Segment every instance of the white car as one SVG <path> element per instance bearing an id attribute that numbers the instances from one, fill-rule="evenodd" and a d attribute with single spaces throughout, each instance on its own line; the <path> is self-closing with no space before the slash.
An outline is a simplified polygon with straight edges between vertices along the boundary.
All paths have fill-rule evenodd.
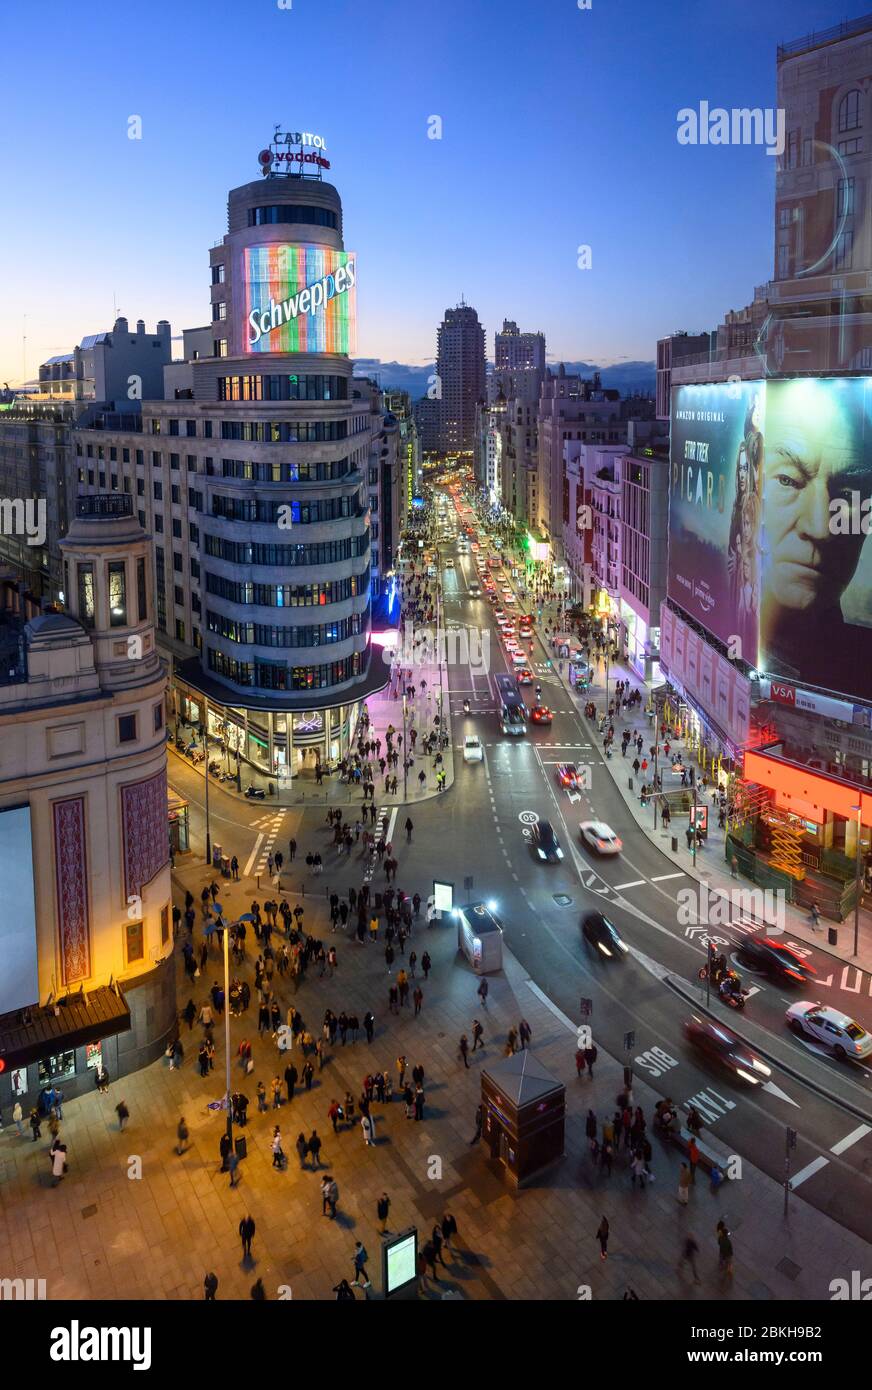
<path id="1" fill-rule="evenodd" d="M 449 556 L 444 561 L 445 568 L 451 569 L 455 568 L 455 562 L 453 558 Z"/>
<path id="2" fill-rule="evenodd" d="M 834 1008 L 810 1001 L 800 1001 L 790 1006 L 786 1013 L 786 1018 L 793 1031 L 801 1036 L 807 1034 L 815 1040 L 831 1047 L 840 1061 L 850 1057 L 859 1059 L 868 1057 L 872 1051 L 872 1036 L 853 1020 Z"/>
<path id="3" fill-rule="evenodd" d="M 517 651 L 512 654 L 512 665 L 515 670 L 520 670 L 526 667 L 528 658 L 526 656 L 523 652 Z"/>
<path id="4" fill-rule="evenodd" d="M 608 825 L 603 822 L 587 821 L 579 824 L 579 832 L 582 842 L 588 847 L 600 854 L 619 854 L 622 848 L 622 841 Z"/>
<path id="5" fill-rule="evenodd" d="M 481 741 L 479 737 L 475 735 L 467 735 L 464 740 L 463 756 L 465 762 L 479 762 L 483 761 L 483 749 Z"/>

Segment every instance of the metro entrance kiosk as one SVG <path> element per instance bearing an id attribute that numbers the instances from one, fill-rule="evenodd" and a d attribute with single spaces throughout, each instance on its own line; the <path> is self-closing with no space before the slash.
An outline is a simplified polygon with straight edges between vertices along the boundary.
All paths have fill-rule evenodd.
<path id="1" fill-rule="evenodd" d="M 485 974 L 498 971 L 502 968 L 502 928 L 494 913 L 483 903 L 479 902 L 457 909 L 458 925 L 458 951 L 466 957 L 476 974 Z"/>

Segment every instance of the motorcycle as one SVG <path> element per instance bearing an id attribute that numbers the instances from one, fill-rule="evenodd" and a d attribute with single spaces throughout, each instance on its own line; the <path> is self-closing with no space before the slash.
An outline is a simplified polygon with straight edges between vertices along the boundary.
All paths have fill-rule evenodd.
<path id="1" fill-rule="evenodd" d="M 253 785 L 249 785 L 245 792 L 245 797 L 252 799 L 265 799 L 265 793 L 264 789 L 257 787 Z"/>
<path id="2" fill-rule="evenodd" d="M 463 711 L 464 715 L 469 715 L 471 711 L 471 707 L 470 702 L 467 698 L 463 702 Z"/>
<path id="3" fill-rule="evenodd" d="M 748 991 L 742 990 L 739 978 L 734 972 L 729 972 L 727 976 L 722 980 L 718 988 L 718 995 L 722 1002 L 735 1009 L 744 1009 Z"/>

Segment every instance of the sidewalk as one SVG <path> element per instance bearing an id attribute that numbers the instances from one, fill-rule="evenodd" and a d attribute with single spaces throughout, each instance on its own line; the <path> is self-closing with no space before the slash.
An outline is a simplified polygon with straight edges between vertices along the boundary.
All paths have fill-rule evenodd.
<path id="1" fill-rule="evenodd" d="M 222 783 L 210 776 L 210 795 L 220 799 L 225 794 L 237 802 L 246 801 L 245 790 L 250 784 L 263 789 L 266 795 L 253 803 L 269 806 L 342 805 L 362 804 L 362 786 L 342 782 L 335 771 L 318 785 L 313 764 L 309 764 L 293 779 L 281 781 L 243 762 L 241 778 L 243 792 L 237 792 L 235 780 Z M 371 758 L 375 779 L 375 800 L 377 804 L 412 805 L 438 796 L 433 758 L 415 754 L 415 767 L 409 770 L 406 792 L 403 783 L 403 741 L 397 770 L 398 789 L 396 794 L 385 792 L 376 757 Z M 407 702 L 407 730 L 416 729 L 419 740 L 434 729 L 433 717 L 439 709 L 440 674 L 438 666 L 415 667 L 412 682 L 416 688 L 416 698 Z M 401 735 L 403 728 L 402 701 L 393 681 L 366 701 L 370 718 L 370 742 L 381 737 L 384 756 L 385 732 L 391 723 Z M 168 779 L 171 785 L 175 758 L 205 779 L 205 762 L 194 764 L 168 741 Z M 454 783 L 454 751 L 450 741 L 442 753 L 446 792 Z M 443 718 L 450 737 L 451 718 L 446 684 Z M 218 758 L 224 767 L 225 761 L 216 744 L 211 740 L 209 758 Z M 372 660 L 381 661 L 383 648 L 374 648 Z M 418 774 L 423 769 L 427 774 L 423 789 L 418 783 Z M 275 795 L 269 796 L 269 785 L 275 789 Z M 235 767 L 232 756 L 229 765 Z"/>
<path id="2" fill-rule="evenodd" d="M 652 1136 L 654 1182 L 643 1190 L 631 1188 L 626 1154 L 619 1149 L 611 1176 L 592 1163 L 583 1128 L 588 1106 L 603 1120 L 611 1116 L 622 1081 L 622 1064 L 600 1052 L 594 1079 L 575 1077 L 575 1025 L 546 998 L 507 951 L 504 972 L 492 977 L 487 1009 L 481 1011 L 487 1050 L 471 1054 L 469 1071 L 458 1058 L 457 1041 L 478 1011 L 477 978 L 457 956 L 454 927 L 416 925 L 405 951 L 432 954 L 421 1015 L 389 1015 L 383 944 L 361 946 L 329 930 L 325 901 L 307 897 L 307 927 L 338 948 L 338 973 L 331 979 L 311 969 L 296 995 L 290 980 L 274 981 L 283 1012 L 293 1002 L 315 1032 L 325 1009 L 376 1013 L 376 1039 L 332 1048 L 312 1087 L 265 1114 L 256 1113 L 255 1083 L 282 1073 L 291 1057 L 302 1070 L 300 1053 L 279 1055 L 269 1037 L 258 1038 L 255 1007 L 231 1022 L 232 1084 L 244 1088 L 251 1101 L 238 1189 L 231 1190 L 217 1160 L 224 1113 L 205 1108 L 224 1093 L 224 1019 L 215 1027 L 216 1070 L 204 1080 L 195 1067 L 201 1029 L 182 1026 L 185 1060 L 178 1072 L 161 1062 L 65 1106 L 62 1134 L 69 1147 L 70 1172 L 57 1189 L 49 1188 L 48 1133 L 36 1145 L 7 1126 L 0 1136 L 0 1271 L 4 1276 L 45 1277 L 50 1299 L 201 1299 L 205 1272 L 218 1274 L 218 1300 L 245 1298 L 259 1276 L 272 1300 L 288 1285 L 294 1299 L 331 1299 L 334 1284 L 350 1274 L 355 1238 L 369 1250 L 373 1298 L 381 1286 L 376 1201 L 384 1190 L 391 1196 L 391 1230 L 417 1225 L 421 1245 L 447 1210 L 457 1221 L 459 1237 L 437 1284 L 428 1278 L 422 1296 L 498 1300 L 620 1299 L 629 1283 L 641 1299 L 827 1299 L 830 1278 L 869 1269 L 870 1247 L 796 1196 L 785 1223 L 780 1186 L 748 1165 L 714 1197 L 700 1173 L 686 1208 L 677 1203 L 678 1153 Z M 505 1034 L 523 1016 L 531 1024 L 534 1054 L 567 1088 L 565 1158 L 518 1194 L 507 1186 L 483 1146 L 472 1144 L 481 1063 L 502 1054 Z M 333 1098 L 359 1094 L 363 1075 L 376 1068 L 392 1071 L 399 1053 L 425 1068 L 426 1116 L 421 1123 L 406 1120 L 400 1100 L 375 1106 L 376 1145 L 366 1149 L 358 1124 L 334 1135 L 326 1112 Z M 317 1127 L 323 1137 L 322 1174 L 300 1170 L 293 1147 L 296 1134 Z M 715 1224 L 722 1217 L 732 1230 L 736 1264 L 731 1280 L 718 1270 Z M 691 1230 L 699 1243 L 699 1285 L 677 1267 L 683 1238 Z M 338 1218 L 323 1219 L 318 1180 L 328 1171 L 340 1186 Z M 186 883 L 198 901 L 209 871 L 193 864 L 173 879 L 179 903 Z M 198 1008 L 222 970 L 215 945 L 193 995 Z M 251 1263 L 241 1259 L 237 1226 L 249 1211 L 257 1224 Z M 279 1123 L 289 1161 L 284 1171 L 272 1168 L 269 1138 Z M 254 1074 L 244 1077 L 234 1058 L 244 1035 L 253 1042 Z M 594 1234 L 604 1213 L 612 1226 L 608 1261 L 601 1261 Z M 633 1093 L 650 1123 L 657 1094 L 639 1079 Z M 177 1119 L 185 1114 L 192 1142 L 182 1157 L 175 1153 Z M 132 1116 L 120 1135 L 113 1107 L 124 1098 Z M 400 883 L 415 889 L 408 862 L 415 849 L 401 853 Z M 250 878 L 229 890 L 246 905 L 256 889 Z M 242 975 L 251 981 L 256 942 L 251 934 Z M 180 1004 L 189 998 L 179 950 Z M 198 909 L 194 946 L 203 943 Z"/>
<path id="3" fill-rule="evenodd" d="M 698 803 L 708 805 L 710 829 L 706 844 L 697 850 L 695 866 L 685 840 L 685 820 L 674 818 L 668 832 L 662 828 L 659 812 L 655 829 L 653 798 L 643 809 L 638 792 L 643 782 L 652 782 L 653 768 L 649 749 L 653 739 L 653 723 L 643 711 L 651 689 L 632 669 L 620 663 L 609 662 L 609 698 L 614 698 L 614 682 L 629 680 L 631 688 L 641 690 L 642 700 L 630 717 L 623 709 L 614 716 L 615 735 L 611 760 L 603 757 L 603 742 L 595 723 L 589 725 L 592 743 L 621 796 L 630 815 L 653 843 L 679 868 L 714 892 L 727 894 L 738 886 L 749 886 L 746 878 L 733 878 L 724 855 L 724 836 L 717 826 L 717 809 L 708 790 L 698 783 Z M 784 904 L 786 927 L 792 937 L 828 953 L 847 964 L 864 968 L 872 974 L 872 914 L 861 908 L 858 955 L 853 956 L 853 917 L 840 924 L 823 921 L 819 930 L 814 931 L 808 912 L 791 904 Z M 562 684 L 583 719 L 583 706 L 589 698 L 597 704 L 598 717 L 605 709 L 605 663 L 592 654 L 592 662 L 597 678 L 583 696 L 570 686 L 568 676 L 559 672 L 559 660 L 551 651 L 544 633 L 544 624 L 535 624 L 539 636 L 553 662 L 554 677 Z M 635 753 L 631 742 L 626 757 L 621 756 L 621 734 L 626 728 L 643 736 L 643 756 L 650 762 L 646 773 L 635 776 L 632 765 Z M 670 739 L 671 751 L 681 751 L 684 766 L 693 766 L 697 777 L 701 777 L 700 767 L 684 739 Z M 662 757 L 662 750 L 658 764 L 665 790 L 669 790 L 664 774 L 670 763 Z M 837 927 L 838 945 L 828 945 L 827 926 Z M 678 839 L 678 850 L 672 850 L 672 836 Z M 536 605 L 524 605 L 535 616 Z"/>

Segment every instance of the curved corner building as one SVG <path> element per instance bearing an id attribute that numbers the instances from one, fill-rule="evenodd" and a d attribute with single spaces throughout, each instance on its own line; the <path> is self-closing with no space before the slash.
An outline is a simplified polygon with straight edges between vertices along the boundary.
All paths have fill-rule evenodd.
<path id="1" fill-rule="evenodd" d="M 387 669 L 377 661 L 370 672 L 370 524 L 366 469 L 371 445 L 370 395 L 353 394 L 351 354 L 355 349 L 356 257 L 343 247 L 341 198 L 332 184 L 298 175 L 273 173 L 229 193 L 227 236 L 210 252 L 215 355 L 193 362 L 193 391 L 200 434 L 211 436 L 199 477 L 200 656 L 177 663 L 175 683 L 183 714 L 200 723 L 207 701 L 210 731 L 221 727 L 229 745 L 263 770 L 299 769 L 303 757 L 333 759 L 345 752 L 362 699 L 386 683 Z M 190 415 L 191 406 L 178 403 L 179 414 Z"/>

